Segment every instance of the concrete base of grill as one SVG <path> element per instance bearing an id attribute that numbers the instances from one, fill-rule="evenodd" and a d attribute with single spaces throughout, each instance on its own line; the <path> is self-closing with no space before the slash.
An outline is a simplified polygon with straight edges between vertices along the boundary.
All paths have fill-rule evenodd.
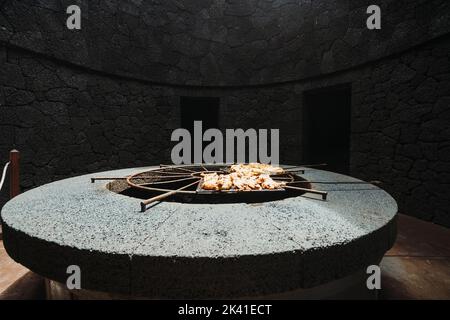
<path id="1" fill-rule="evenodd" d="M 346 277 L 339 279 L 308 289 L 300 289 L 274 294 L 259 296 L 251 296 L 235 297 L 232 299 L 239 299 L 250 300 L 255 299 L 262 300 L 266 299 L 275 300 L 311 300 L 334 299 L 347 299 L 374 300 L 378 298 L 378 290 L 368 290 L 366 283 L 368 275 L 363 269 Z M 81 289 L 77 290 L 69 290 L 66 285 L 56 281 L 45 279 L 46 285 L 46 296 L 48 300 L 140 300 L 159 299 L 162 297 L 145 297 L 88 290 Z"/>
<path id="2" fill-rule="evenodd" d="M 69 276 L 67 267 L 75 265 L 81 269 L 81 287 L 93 292 L 105 292 L 117 295 L 172 299 L 198 299 L 289 296 L 296 297 L 327 298 L 326 292 L 334 292 L 329 285 L 379 262 L 386 251 L 393 245 L 396 235 L 396 203 L 386 192 L 375 186 L 340 183 L 358 181 L 354 178 L 321 170 L 307 169 L 303 177 L 310 181 L 334 181 L 330 184 L 311 185 L 315 188 L 328 191 L 327 202 L 308 194 L 283 200 L 253 203 L 210 204 L 161 202 L 144 212 L 140 212 L 139 200 L 109 191 L 105 182 L 91 183 L 92 176 L 125 176 L 144 169 L 133 168 L 71 178 L 48 184 L 26 192 L 9 201 L 2 209 L 4 244 L 8 254 L 16 261 L 43 277 L 64 283 Z M 344 286 L 338 285 L 334 297 L 345 294 Z M 327 286 L 325 290 L 318 290 L 322 286 Z M 358 282 L 364 284 L 363 278 Z"/>

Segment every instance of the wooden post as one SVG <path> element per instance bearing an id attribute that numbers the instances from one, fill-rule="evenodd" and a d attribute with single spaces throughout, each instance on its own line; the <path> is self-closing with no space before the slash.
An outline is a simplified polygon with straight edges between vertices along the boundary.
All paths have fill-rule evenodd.
<path id="1" fill-rule="evenodd" d="M 11 199 L 20 194 L 20 155 L 19 151 L 14 149 L 10 151 L 10 197 Z"/>

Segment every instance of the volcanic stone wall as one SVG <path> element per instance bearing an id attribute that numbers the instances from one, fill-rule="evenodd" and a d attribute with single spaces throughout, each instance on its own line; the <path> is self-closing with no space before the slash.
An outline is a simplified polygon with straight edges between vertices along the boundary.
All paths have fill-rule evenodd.
<path id="1" fill-rule="evenodd" d="M 221 98 L 220 128 L 280 128 L 280 161 L 286 163 L 299 163 L 303 159 L 301 129 L 303 94 L 306 90 L 350 82 L 352 89 L 351 174 L 364 179 L 378 179 L 384 182 L 383 187 L 396 198 L 402 212 L 449 226 L 450 136 L 450 36 L 445 36 L 422 46 L 363 67 L 316 79 L 260 88 L 219 89 L 185 88 L 158 86 L 142 82 L 100 74 L 58 62 L 18 49 L 2 47 L 0 53 L 2 72 L 0 78 L 0 161 L 5 163 L 8 150 L 16 146 L 22 153 L 22 187 L 27 189 L 58 179 L 89 172 L 125 167 L 155 164 L 170 161 L 170 152 L 174 143 L 170 142 L 171 131 L 180 126 L 179 96 L 217 96 Z"/>
<path id="2" fill-rule="evenodd" d="M 179 96 L 220 96 L 219 128 L 280 128 L 280 162 L 299 163 L 303 161 L 302 146 L 303 97 L 306 90 L 350 83 L 352 90 L 352 105 L 350 174 L 361 178 L 382 180 L 387 191 L 391 192 L 399 203 L 401 212 L 450 226 L 449 162 L 450 36 L 450 0 L 378 0 L 382 12 L 382 30 L 368 31 L 365 24 L 366 10 L 371 1 L 230 0 L 166 1 L 112 0 L 108 1 L 36 0 L 6 0 L 1 2 L 0 19 L 0 165 L 7 161 L 8 152 L 13 146 L 22 152 L 21 186 L 27 189 L 58 179 L 93 171 L 170 162 L 170 136 L 173 129 L 180 127 Z M 82 9 L 82 30 L 70 31 L 65 27 L 66 6 L 79 3 Z M 5 189 L 0 194 L 0 207 L 6 199 Z"/>
<path id="3" fill-rule="evenodd" d="M 152 85 L 147 83 L 100 74 L 52 60 L 21 49 L 2 47 L 0 51 L 0 64 L 3 71 L 0 77 L 0 164 L 7 161 L 8 151 L 14 147 L 21 151 L 21 186 L 26 189 L 59 179 L 79 174 L 118 168 L 170 163 L 171 148 L 176 144 L 170 140 L 171 132 L 181 125 L 179 96 L 216 96 L 221 98 L 220 115 L 220 128 L 280 128 L 280 157 L 290 163 L 298 163 L 301 154 L 292 151 L 299 145 L 300 137 L 297 128 L 300 111 L 297 102 L 301 96 L 292 93 L 292 87 L 249 89 L 209 89 L 179 88 Z M 7 193 L 3 192 L 3 202 Z"/>
<path id="4" fill-rule="evenodd" d="M 352 98 L 353 102 L 351 166 L 351 173 L 363 178 L 370 179 L 377 178 L 385 182 L 385 188 L 391 192 L 398 202 L 402 212 L 441 224 L 450 226 L 450 53 L 450 40 L 448 36 L 444 40 L 398 56 L 370 67 L 355 82 Z"/>
<path id="5" fill-rule="evenodd" d="M 302 79 L 346 69 L 411 47 L 450 31 L 450 0 L 440 0 L 368 0 L 199 0 L 191 1 L 169 0 L 153 1 L 131 0 L 3 0 L 0 12 L 0 40 L 94 69 L 164 83 L 185 85 L 228 86 L 264 84 Z M 66 29 L 66 8 L 73 4 L 79 4 L 82 16 L 81 29 L 75 31 Z M 368 30 L 366 26 L 367 7 L 373 4 L 380 5 L 382 16 L 382 30 Z"/>
<path id="6" fill-rule="evenodd" d="M 296 94 L 311 89 L 349 83 L 352 88 L 352 101 L 350 175 L 367 180 L 382 180 L 383 188 L 392 194 L 398 203 L 401 212 L 450 227 L 450 43 L 450 34 L 400 54 L 395 55 L 357 69 L 348 71 L 314 80 L 294 84 Z"/>

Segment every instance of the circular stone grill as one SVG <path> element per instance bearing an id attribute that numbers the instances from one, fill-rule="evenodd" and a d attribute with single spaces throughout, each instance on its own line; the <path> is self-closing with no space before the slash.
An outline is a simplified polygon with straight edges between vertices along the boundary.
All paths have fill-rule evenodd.
<path id="1" fill-rule="evenodd" d="M 158 167 L 125 169 L 80 176 L 47 184 L 21 194 L 7 203 L 2 210 L 4 246 L 11 257 L 31 270 L 49 279 L 63 283 L 67 282 L 67 266 L 78 265 L 81 270 L 81 285 L 83 289 L 133 296 L 155 298 L 229 298 L 267 296 L 298 290 L 312 290 L 350 276 L 372 264 L 377 264 L 395 240 L 397 207 L 394 199 L 378 187 L 345 175 L 304 167 L 304 173 L 297 172 L 299 177 L 308 181 L 311 188 L 328 192 L 326 202 L 318 195 L 306 192 L 275 200 L 255 202 L 234 201 L 222 203 L 210 201 L 161 201 L 144 212 L 140 212 L 136 198 L 125 195 L 130 190 L 124 178 L 135 174 L 153 170 Z M 90 179 L 100 177 L 119 177 L 117 181 L 92 183 Z"/>

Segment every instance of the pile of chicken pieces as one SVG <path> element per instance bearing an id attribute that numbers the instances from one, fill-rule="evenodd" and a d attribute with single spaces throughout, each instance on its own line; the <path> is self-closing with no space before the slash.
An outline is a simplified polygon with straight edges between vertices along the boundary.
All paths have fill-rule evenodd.
<path id="1" fill-rule="evenodd" d="M 272 166 L 267 164 L 251 163 L 249 164 L 239 164 L 230 166 L 230 174 L 204 173 L 202 174 L 203 180 L 202 188 L 206 190 L 217 190 L 215 191 L 226 190 L 247 191 L 268 189 L 270 190 L 282 188 L 285 183 L 274 181 L 269 175 L 280 174 L 284 172 L 283 168 Z"/>

